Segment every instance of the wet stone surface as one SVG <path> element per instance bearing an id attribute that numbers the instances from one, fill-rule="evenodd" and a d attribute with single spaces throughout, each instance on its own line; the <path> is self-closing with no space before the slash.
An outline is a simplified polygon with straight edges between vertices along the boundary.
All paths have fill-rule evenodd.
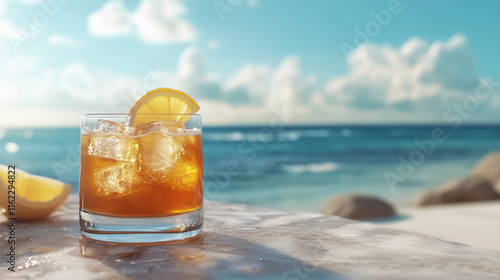
<path id="1" fill-rule="evenodd" d="M 46 220 L 28 223 L 18 223 L 16 227 L 16 273 L 8 271 L 9 264 L 3 260 L 0 264 L 0 278 L 5 279 L 233 279 L 402 279 L 498 279 L 500 275 L 500 252 L 473 247 L 353 221 L 311 213 L 279 211 L 226 203 L 205 202 L 205 225 L 201 235 L 185 241 L 150 245 L 105 243 L 83 238 L 78 229 L 78 197 L 72 194 L 65 206 Z M 9 236 L 6 217 L 0 217 L 1 255 L 6 256 L 8 249 L 7 236 Z"/>

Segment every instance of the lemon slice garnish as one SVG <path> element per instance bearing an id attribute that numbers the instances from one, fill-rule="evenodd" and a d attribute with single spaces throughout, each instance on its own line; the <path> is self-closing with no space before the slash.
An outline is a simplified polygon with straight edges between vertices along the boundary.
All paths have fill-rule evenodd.
<path id="1" fill-rule="evenodd" d="M 9 205 L 8 201 L 12 201 L 12 197 L 8 196 L 13 194 L 9 192 L 9 178 L 8 167 L 4 165 L 0 165 L 0 212 L 9 217 L 15 217 L 19 220 L 36 220 L 45 218 L 62 206 L 66 200 L 71 190 L 71 186 L 60 181 L 27 173 L 19 169 L 15 168 L 15 176 L 13 184 L 14 188 L 10 190 L 15 192 L 15 203 L 14 216 L 10 216 Z"/>
<path id="2" fill-rule="evenodd" d="M 187 122 L 191 116 L 189 114 L 195 114 L 200 108 L 194 99 L 185 93 L 184 92 L 168 88 L 158 88 L 148 92 L 138 99 L 132 106 L 130 110 L 131 118 L 131 124 L 134 126 L 152 122 L 173 120 L 183 123 Z M 170 114 L 186 114 L 188 115 L 168 115 Z"/>

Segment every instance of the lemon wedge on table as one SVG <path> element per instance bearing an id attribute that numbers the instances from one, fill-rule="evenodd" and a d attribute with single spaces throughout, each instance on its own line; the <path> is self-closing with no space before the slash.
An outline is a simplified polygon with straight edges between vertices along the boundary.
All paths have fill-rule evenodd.
<path id="1" fill-rule="evenodd" d="M 138 99 L 132 106 L 130 110 L 131 118 L 131 123 L 135 126 L 151 122 L 172 120 L 184 123 L 188 121 L 190 117 L 189 115 L 167 115 L 170 114 L 195 114 L 200 108 L 194 99 L 185 93 L 181 91 L 168 88 L 158 88 L 148 92 Z M 164 115 L 152 115 L 154 114 L 166 114 Z"/>
<path id="2" fill-rule="evenodd" d="M 62 206 L 66 200 L 71 190 L 71 186 L 60 181 L 27 173 L 17 168 L 15 170 L 15 178 L 13 184 L 15 192 L 15 203 L 14 216 L 10 216 L 9 205 L 9 200 L 13 200 L 9 193 L 9 178 L 8 167 L 4 165 L 0 165 L 0 208 L 2 213 L 9 217 L 15 217 L 19 220 L 37 220 L 45 218 Z"/>

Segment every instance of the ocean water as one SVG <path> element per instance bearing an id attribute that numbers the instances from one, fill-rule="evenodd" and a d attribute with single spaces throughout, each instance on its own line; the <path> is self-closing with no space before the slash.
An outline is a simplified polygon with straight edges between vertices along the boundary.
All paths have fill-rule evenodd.
<path id="1" fill-rule="evenodd" d="M 415 194 L 424 190 L 433 188 L 451 179 L 467 175 L 482 156 L 493 150 L 500 150 L 500 126 L 463 126 L 456 129 L 439 126 L 293 126 L 276 131 L 268 127 L 204 127 L 203 132 L 205 195 L 207 199 L 233 202 L 291 210 L 318 211 L 328 197 L 342 193 L 367 193 L 386 199 L 400 207 L 410 207 Z M 79 169 L 79 128 L 58 128 L 42 129 L 0 129 L 0 164 L 13 165 L 28 172 L 58 179 L 71 184 L 73 193 L 78 193 Z"/>

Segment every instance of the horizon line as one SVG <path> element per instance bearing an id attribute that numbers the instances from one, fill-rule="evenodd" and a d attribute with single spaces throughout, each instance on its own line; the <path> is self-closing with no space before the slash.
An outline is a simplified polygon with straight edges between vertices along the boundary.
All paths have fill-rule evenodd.
<path id="1" fill-rule="evenodd" d="M 294 123 L 282 126 L 285 128 L 288 127 L 402 127 L 406 126 L 411 127 L 453 127 L 455 124 L 439 122 L 426 122 L 404 123 L 393 122 L 367 123 L 358 122 L 360 123 Z M 74 129 L 79 128 L 79 125 L 64 125 L 60 126 L 30 126 L 6 127 L 0 128 L 0 131 L 10 130 L 43 129 Z M 262 124 L 257 123 L 253 124 L 213 124 L 203 125 L 203 128 L 239 128 L 243 127 L 254 128 L 258 127 L 260 128 L 268 126 L 270 124 Z M 463 127 L 499 126 L 500 126 L 500 122 L 472 122 L 462 124 L 456 128 Z"/>

